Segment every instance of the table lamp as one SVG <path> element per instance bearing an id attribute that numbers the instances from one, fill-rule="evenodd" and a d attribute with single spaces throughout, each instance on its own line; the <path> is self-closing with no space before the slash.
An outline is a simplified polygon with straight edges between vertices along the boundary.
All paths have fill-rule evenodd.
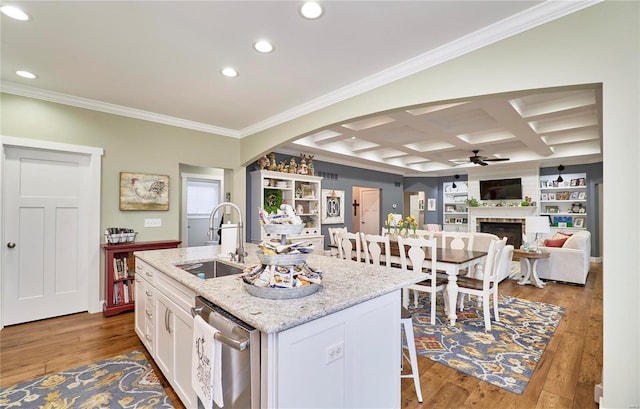
<path id="1" fill-rule="evenodd" d="M 531 216 L 525 218 L 525 230 L 528 238 L 529 233 L 535 233 L 535 244 L 534 248 L 537 249 L 538 243 L 538 235 L 541 233 L 549 233 L 550 231 L 549 219 L 545 216 Z"/>

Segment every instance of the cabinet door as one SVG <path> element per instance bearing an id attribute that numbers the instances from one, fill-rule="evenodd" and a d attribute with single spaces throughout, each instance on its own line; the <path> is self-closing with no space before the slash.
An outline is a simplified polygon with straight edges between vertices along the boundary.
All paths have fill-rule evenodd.
<path id="1" fill-rule="evenodd" d="M 191 385 L 191 376 L 192 370 L 191 366 L 192 358 L 191 358 L 193 338 L 193 319 L 191 315 L 180 308 L 175 308 L 171 317 L 171 326 L 173 330 L 174 342 L 174 349 L 173 354 L 174 360 L 172 386 L 186 408 L 197 408 L 197 396 Z"/>
<path id="2" fill-rule="evenodd" d="M 157 292 L 155 299 L 156 308 L 155 309 L 155 340 L 156 352 L 154 357 L 156 363 L 167 379 L 171 379 L 173 374 L 173 364 L 174 358 L 173 351 L 174 347 L 173 336 L 173 329 L 171 325 L 172 303 L 162 292 Z"/>
<path id="3" fill-rule="evenodd" d="M 145 339 L 145 295 L 146 283 L 141 277 L 135 277 L 135 301 L 136 299 L 135 308 L 135 330 L 137 334 L 141 340 L 146 346 Z"/>

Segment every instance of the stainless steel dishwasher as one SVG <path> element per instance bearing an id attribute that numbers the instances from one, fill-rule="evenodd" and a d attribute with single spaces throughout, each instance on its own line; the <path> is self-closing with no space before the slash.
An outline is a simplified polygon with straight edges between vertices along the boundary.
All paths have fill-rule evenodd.
<path id="1" fill-rule="evenodd" d="M 203 319 L 220 332 L 215 335 L 222 345 L 222 384 L 224 409 L 253 408 L 260 408 L 260 332 L 199 295 L 195 301 L 195 306 L 192 310 L 193 315 L 199 314 Z M 203 408 L 199 399 L 198 407 Z M 218 408 L 214 401 L 213 407 Z"/>

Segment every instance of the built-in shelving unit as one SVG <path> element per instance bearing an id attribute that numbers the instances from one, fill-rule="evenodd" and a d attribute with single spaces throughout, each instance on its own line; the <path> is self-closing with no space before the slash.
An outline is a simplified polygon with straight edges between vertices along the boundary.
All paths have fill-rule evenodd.
<path id="1" fill-rule="evenodd" d="M 468 206 L 467 202 L 468 196 L 468 184 L 464 181 L 455 181 L 456 187 L 453 187 L 454 182 L 447 182 L 443 183 L 443 227 L 444 231 L 457 231 L 464 232 L 468 231 Z"/>
<path id="2" fill-rule="evenodd" d="M 563 175 L 562 174 L 563 182 L 557 182 L 558 176 L 540 176 L 540 214 L 549 217 L 552 228 L 564 229 L 568 228 L 581 229 L 586 229 L 587 204 L 588 202 L 586 173 L 576 173 Z"/>
<path id="3" fill-rule="evenodd" d="M 105 254 L 105 278 L 106 296 L 103 308 L 103 312 L 105 316 L 110 316 L 134 309 L 135 303 L 135 260 L 133 253 L 138 251 L 175 248 L 179 246 L 181 241 L 157 241 L 133 243 L 113 244 L 102 244 Z"/>
<path id="4" fill-rule="evenodd" d="M 272 171 L 260 170 L 251 173 L 251 184 L 252 188 L 251 201 L 251 212 L 247 216 L 247 221 L 251 226 L 251 241 L 257 243 L 271 236 L 261 228 L 257 209 L 262 208 L 269 212 L 276 211 L 283 204 L 290 204 L 296 212 L 302 219 L 305 226 L 299 236 L 290 236 L 291 241 L 303 238 L 314 244 L 315 252 L 322 252 L 324 247 L 324 238 L 321 234 L 320 210 L 321 184 L 322 177 Z"/>

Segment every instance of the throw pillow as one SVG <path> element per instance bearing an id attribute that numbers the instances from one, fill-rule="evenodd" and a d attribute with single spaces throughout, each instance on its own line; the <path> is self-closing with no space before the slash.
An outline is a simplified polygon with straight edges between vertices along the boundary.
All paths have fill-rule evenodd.
<path id="1" fill-rule="evenodd" d="M 552 239 L 546 239 L 544 242 L 544 246 L 547 247 L 563 247 L 564 243 L 567 241 L 568 237 L 564 237 L 564 238 L 555 239 L 551 238 Z"/>
<path id="2" fill-rule="evenodd" d="M 570 233 L 556 232 L 551 238 L 551 240 L 567 239 L 572 236 L 572 233 Z"/>

